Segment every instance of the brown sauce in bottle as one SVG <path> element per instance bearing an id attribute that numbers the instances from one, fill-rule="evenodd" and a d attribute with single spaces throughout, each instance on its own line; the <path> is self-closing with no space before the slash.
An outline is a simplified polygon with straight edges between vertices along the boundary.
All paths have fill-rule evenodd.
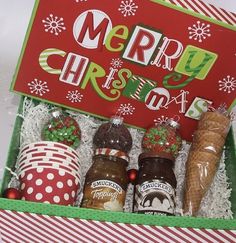
<path id="1" fill-rule="evenodd" d="M 82 202 L 82 207 L 97 209 L 113 211 L 123 211 L 123 207 L 125 202 L 125 198 L 128 181 L 126 170 L 128 164 L 127 160 L 118 157 L 99 154 L 93 157 L 93 163 L 87 173 L 85 182 L 84 191 L 84 196 Z M 115 151 L 114 149 L 110 151 Z"/>
<path id="2" fill-rule="evenodd" d="M 155 214 L 164 215 L 174 215 L 175 209 L 175 191 L 177 183 L 175 175 L 173 171 L 174 160 L 168 155 L 160 157 L 155 154 L 156 153 L 142 153 L 139 157 L 139 169 L 136 187 L 135 188 L 134 212 L 155 215 Z"/>

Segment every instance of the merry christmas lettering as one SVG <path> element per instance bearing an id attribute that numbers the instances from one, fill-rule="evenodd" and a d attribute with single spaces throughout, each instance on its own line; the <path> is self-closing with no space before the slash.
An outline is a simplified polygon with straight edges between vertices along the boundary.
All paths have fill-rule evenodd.
<path id="1" fill-rule="evenodd" d="M 141 77 L 132 73 L 132 71 L 126 68 L 116 69 L 111 66 L 108 75 L 103 67 L 92 61 L 87 57 L 74 53 L 67 53 L 62 50 L 51 48 L 45 50 L 40 54 L 39 61 L 40 66 L 48 73 L 59 75 L 59 80 L 75 86 L 80 86 L 81 89 L 85 89 L 90 81 L 92 86 L 99 96 L 108 101 L 115 101 L 122 95 L 145 103 L 148 108 L 152 110 L 158 110 L 161 108 L 166 108 L 170 103 L 174 101 L 181 104 L 180 113 L 185 113 L 186 92 L 181 89 L 186 86 L 195 79 L 204 80 L 217 58 L 216 54 L 188 44 L 185 49 L 180 41 L 166 37 L 161 32 L 145 26 L 137 25 L 131 34 L 126 25 L 118 25 L 112 28 L 112 22 L 109 16 L 105 13 L 99 10 L 90 10 L 81 14 L 76 20 L 73 27 L 73 34 L 76 41 L 82 48 L 101 50 L 105 47 L 108 51 L 117 53 L 122 52 L 122 58 L 131 62 L 140 65 L 146 66 L 150 65 L 154 67 L 161 68 L 172 72 L 163 77 L 162 83 L 163 87 L 157 87 L 158 82 Z M 66 58 L 63 68 L 59 69 L 49 66 L 48 58 L 53 55 L 58 55 Z M 171 98 L 169 91 L 167 91 L 173 89 L 179 89 L 181 90 L 179 96 Z M 104 88 L 109 89 L 110 95 L 103 91 Z M 173 60 L 178 60 L 177 65 L 173 67 Z M 114 79 L 116 73 L 119 79 Z M 180 98 L 180 102 L 176 101 Z M 103 83 L 101 86 L 101 79 Z"/>

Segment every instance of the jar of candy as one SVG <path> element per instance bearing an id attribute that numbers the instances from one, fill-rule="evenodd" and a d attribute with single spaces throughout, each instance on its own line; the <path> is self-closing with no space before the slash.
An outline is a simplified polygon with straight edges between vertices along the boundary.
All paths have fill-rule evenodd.
<path id="1" fill-rule="evenodd" d="M 154 152 L 157 154 L 163 153 L 169 154 L 174 157 L 176 158 L 180 149 L 182 144 L 182 140 L 180 135 L 179 132 L 179 123 L 173 120 L 174 119 L 169 119 L 165 124 L 159 124 L 151 127 L 145 132 L 142 143 L 142 146 L 145 152 L 150 152 L 148 151 Z"/>
<path id="2" fill-rule="evenodd" d="M 50 141 L 62 143 L 71 147 L 75 149 L 79 146 L 81 138 L 81 131 L 79 126 L 75 119 L 70 116 L 69 116 L 62 112 L 62 110 L 58 108 L 52 111 L 52 117 L 49 121 L 44 127 L 42 131 L 42 139 L 46 141 Z"/>
<path id="3" fill-rule="evenodd" d="M 110 121 L 101 125 L 96 132 L 94 137 L 93 142 L 96 148 L 107 148 L 119 150 L 128 153 L 132 147 L 132 139 L 131 135 L 129 131 L 123 123 L 123 117 L 113 116 L 110 120 Z"/>

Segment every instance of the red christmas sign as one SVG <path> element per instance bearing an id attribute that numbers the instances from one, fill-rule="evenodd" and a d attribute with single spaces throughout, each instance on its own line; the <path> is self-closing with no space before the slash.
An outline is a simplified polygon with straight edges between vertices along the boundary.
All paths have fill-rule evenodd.
<path id="1" fill-rule="evenodd" d="M 155 123 L 161 123 L 170 118 L 179 119 L 182 136 L 187 139 L 191 139 L 192 132 L 196 126 L 196 121 L 209 103 L 215 107 L 224 106 L 229 107 L 235 99 L 236 75 L 235 63 L 236 55 L 235 45 L 236 41 L 235 27 L 215 21 L 209 19 L 185 10 L 180 11 L 172 5 L 160 0 L 155 1 L 143 0 L 102 0 L 98 1 L 92 0 L 83 1 L 75 0 L 37 0 L 30 28 L 12 89 L 25 95 L 85 112 L 96 116 L 108 118 L 115 114 L 119 114 L 124 117 L 127 124 L 146 129 Z"/>

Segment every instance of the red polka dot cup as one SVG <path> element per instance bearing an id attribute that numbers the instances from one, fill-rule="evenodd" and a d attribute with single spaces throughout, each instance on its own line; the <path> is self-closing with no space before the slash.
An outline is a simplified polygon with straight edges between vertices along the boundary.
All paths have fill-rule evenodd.
<path id="1" fill-rule="evenodd" d="M 62 169 L 48 168 L 39 167 L 37 168 L 31 168 L 27 170 L 21 172 L 19 176 L 20 181 L 21 185 L 20 184 L 22 198 L 20 199 L 29 201 L 46 203 L 63 205 L 67 206 L 71 205 L 71 206 L 75 204 L 77 193 L 80 189 L 80 181 L 78 178 Z"/>
<path id="2" fill-rule="evenodd" d="M 41 142 L 33 143 L 25 146 L 20 151 L 16 167 L 16 171 L 19 177 L 22 199 L 29 201 L 40 202 L 64 205 L 74 205 L 77 195 L 81 188 L 81 165 L 79 161 L 79 157 L 76 151 L 70 147 L 63 144 L 47 141 L 43 141 Z"/>

